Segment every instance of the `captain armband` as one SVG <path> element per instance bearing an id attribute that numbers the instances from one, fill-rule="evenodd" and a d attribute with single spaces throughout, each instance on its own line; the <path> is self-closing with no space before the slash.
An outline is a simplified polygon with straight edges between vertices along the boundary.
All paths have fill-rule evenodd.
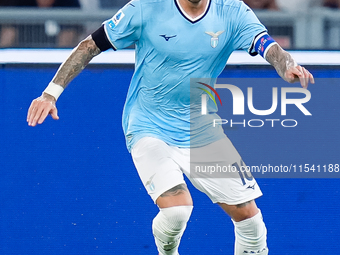
<path id="1" fill-rule="evenodd" d="M 269 35 L 265 32 L 263 32 L 256 37 L 254 41 L 254 51 L 258 54 L 265 58 L 268 51 L 272 46 L 277 44 L 277 42 Z"/>

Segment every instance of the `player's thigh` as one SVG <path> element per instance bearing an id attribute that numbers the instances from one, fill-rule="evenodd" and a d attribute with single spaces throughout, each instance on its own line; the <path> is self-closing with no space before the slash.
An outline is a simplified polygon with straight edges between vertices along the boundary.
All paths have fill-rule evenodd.
<path id="1" fill-rule="evenodd" d="M 241 157 L 233 145 L 227 137 L 203 147 L 199 148 L 192 148 L 190 151 L 190 167 L 184 170 L 184 172 L 195 187 L 206 194 L 215 203 L 231 205 L 239 205 L 255 199 L 263 194 L 262 193 L 257 183 L 243 162 Z"/>
<path id="2" fill-rule="evenodd" d="M 247 202 L 236 205 L 230 205 L 223 203 L 218 203 L 223 210 L 235 221 L 238 222 L 252 217 L 256 215 L 259 211 L 259 210 L 254 200 L 252 200 Z"/>
<path id="3" fill-rule="evenodd" d="M 145 188 L 155 203 L 157 203 L 161 208 L 179 205 L 191 205 L 192 203 L 191 197 L 184 180 L 182 171 L 180 167 L 173 158 L 174 157 L 173 148 L 164 142 L 156 138 L 148 137 L 144 137 L 135 144 L 131 152 L 133 160 L 141 180 Z"/>
<path id="4" fill-rule="evenodd" d="M 186 184 L 180 184 L 163 193 L 158 197 L 156 201 L 157 205 L 161 208 L 166 208 L 175 206 L 192 205 L 193 205 L 193 203 L 191 195 L 188 189 Z"/>

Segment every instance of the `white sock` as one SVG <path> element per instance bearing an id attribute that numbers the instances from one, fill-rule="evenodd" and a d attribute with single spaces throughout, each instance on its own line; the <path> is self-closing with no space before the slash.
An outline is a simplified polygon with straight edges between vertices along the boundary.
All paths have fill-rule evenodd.
<path id="1" fill-rule="evenodd" d="M 261 255 L 267 255 L 268 251 L 266 239 L 267 239 L 267 230 L 263 221 L 262 215 L 260 209 L 258 213 L 251 218 L 238 222 L 233 221 L 235 228 L 235 255 L 244 255 L 248 254 Z"/>
<path id="2" fill-rule="evenodd" d="M 178 249 L 179 243 L 191 214 L 193 206 L 173 206 L 175 207 L 164 208 L 160 209 L 160 211 L 154 219 L 152 225 L 153 233 L 158 251 L 162 255 L 178 255 Z"/>

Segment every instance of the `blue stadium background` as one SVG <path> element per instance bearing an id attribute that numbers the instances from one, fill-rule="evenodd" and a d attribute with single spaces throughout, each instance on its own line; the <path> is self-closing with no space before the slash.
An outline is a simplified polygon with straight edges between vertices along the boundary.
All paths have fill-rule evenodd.
<path id="1" fill-rule="evenodd" d="M 133 66 L 114 66 L 92 65 L 77 77 L 58 101 L 60 121 L 53 121 L 50 117 L 43 125 L 33 128 L 26 125 L 26 113 L 31 100 L 40 94 L 55 73 L 57 66 L 26 65 L 1 65 L 0 70 L 0 117 L 1 121 L 0 148 L 1 177 L 0 182 L 0 254 L 9 255 L 42 254 L 46 255 L 63 254 L 72 255 L 85 254 L 157 254 L 150 227 L 152 219 L 158 210 L 146 193 L 138 177 L 126 148 L 121 126 L 121 114 L 128 86 L 133 70 Z M 271 254 L 281 255 L 304 254 L 338 254 L 340 249 L 339 193 L 340 189 L 340 179 L 287 178 L 283 179 L 257 179 L 265 195 L 256 201 L 262 211 L 268 230 L 268 241 Z M 230 131 L 229 136 L 248 165 L 263 163 L 316 164 L 339 164 L 339 110 L 340 86 L 334 80 L 326 81 L 321 78 L 340 78 L 340 68 L 334 67 L 309 66 L 317 79 L 317 84 L 309 87 L 313 98 L 306 106 L 313 116 L 307 118 L 296 112 L 296 117 L 302 120 L 298 127 L 291 129 L 246 128 Z M 194 199 L 195 207 L 180 247 L 181 254 L 233 254 L 234 233 L 231 221 L 218 206 L 212 204 L 205 195 L 198 192 L 189 184 Z M 278 77 L 272 68 L 260 67 L 228 66 L 221 77 Z M 268 90 L 264 86 L 255 92 L 261 94 Z"/>

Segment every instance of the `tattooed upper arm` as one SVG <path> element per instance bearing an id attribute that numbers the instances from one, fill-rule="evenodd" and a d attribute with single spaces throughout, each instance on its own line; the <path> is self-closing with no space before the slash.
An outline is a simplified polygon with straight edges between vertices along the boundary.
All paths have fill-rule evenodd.
<path id="1" fill-rule="evenodd" d="M 101 52 L 90 35 L 85 39 L 79 43 L 77 47 L 73 50 L 69 57 L 63 62 L 57 72 L 52 81 L 57 84 L 61 85 L 65 88 L 88 64 L 91 60 L 93 58 Z"/>
<path id="2" fill-rule="evenodd" d="M 279 75 L 285 80 L 286 80 L 285 76 L 285 72 L 291 67 L 297 66 L 296 62 L 295 61 L 289 53 L 285 51 L 277 44 L 276 44 L 269 48 L 269 49 L 266 55 L 266 59 L 276 70 Z"/>

